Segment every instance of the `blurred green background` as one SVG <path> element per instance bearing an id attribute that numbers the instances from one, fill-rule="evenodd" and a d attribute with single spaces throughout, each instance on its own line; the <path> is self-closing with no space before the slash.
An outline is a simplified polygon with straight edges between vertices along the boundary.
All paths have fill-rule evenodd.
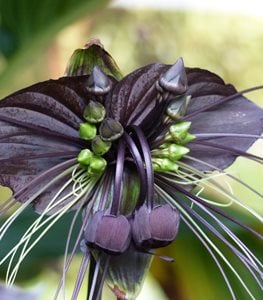
<path id="1" fill-rule="evenodd" d="M 0 0 L 0 99 L 18 89 L 37 82 L 62 76 L 71 53 L 77 48 L 82 47 L 90 38 L 99 38 L 117 62 L 121 70 L 126 74 L 143 65 L 153 62 L 172 63 L 181 55 L 187 67 L 195 66 L 207 69 L 220 75 L 227 82 L 231 82 L 240 90 L 263 83 L 263 18 L 242 14 L 227 14 L 215 11 L 209 12 L 180 11 L 171 9 L 152 9 L 134 10 L 130 8 L 109 7 L 109 1 L 103 0 L 98 1 L 46 0 L 39 2 L 31 0 L 14 0 L 6 1 Z M 215 300 L 231 298 L 216 267 L 206 252 L 193 235 L 182 226 L 178 239 L 174 244 L 161 252 L 175 258 L 175 262 L 171 264 L 156 258 L 139 299 Z M 27 288 L 33 286 L 41 291 L 42 299 L 51 299 L 60 275 L 65 237 L 59 244 L 56 240 L 56 232 L 64 231 L 66 238 L 65 219 L 50 238 L 46 238 L 32 253 L 21 269 L 17 284 Z M 230 168 L 231 172 L 263 193 L 262 183 L 263 171 L 259 165 L 244 159 L 240 159 Z M 234 182 L 230 182 L 234 192 L 261 214 L 263 210 L 261 199 Z M 25 230 L 32 219 L 32 212 L 28 211 L 17 223 L 10 234 L 12 238 Z M 68 291 L 72 288 L 80 257 L 78 257 L 73 264 L 68 277 Z M 263 107 L 263 92 L 256 92 L 247 96 Z M 259 142 L 250 150 L 259 155 L 262 155 L 263 142 Z M 241 233 L 252 248 L 261 249 L 256 241 Z M 4 201 L 10 193 L 9 189 L 0 188 L 0 201 Z M 248 299 L 246 294 L 240 291 L 237 299 Z M 0 252 L 10 244 L 8 239 L 5 244 L 1 243 Z M 206 191 L 212 198 L 220 197 L 211 191 Z M 113 299 L 107 290 L 104 299 Z M 0 273 L 3 279 L 5 269 L 1 266 Z M 85 288 L 79 299 L 85 299 Z M 256 289 L 255 295 L 260 295 Z"/>

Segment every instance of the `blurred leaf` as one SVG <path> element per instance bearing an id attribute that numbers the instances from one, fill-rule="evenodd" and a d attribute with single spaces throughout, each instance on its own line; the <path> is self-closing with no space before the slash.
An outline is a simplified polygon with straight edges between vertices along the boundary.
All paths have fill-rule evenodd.
<path id="1" fill-rule="evenodd" d="M 82 16 L 90 14 L 96 9 L 106 4 L 109 0 L 80 0 L 76 1 L 70 0 L 44 0 L 40 1 L 28 0 L 0 0 L 0 51 L 6 58 L 8 62 L 8 66 L 4 70 L 0 77 L 0 88 L 4 87 L 12 79 L 14 75 L 21 75 L 21 71 L 32 58 L 41 55 L 41 50 L 48 45 L 50 40 L 58 31 L 78 18 Z"/>
<path id="2" fill-rule="evenodd" d="M 154 276 L 160 283 L 169 299 L 174 300 L 178 299 L 183 300 L 196 300 L 211 299 L 216 300 L 223 299 L 228 300 L 232 299 L 227 287 L 219 270 L 216 264 L 213 260 L 211 256 L 200 242 L 190 231 L 182 222 L 177 240 L 170 246 L 159 251 L 162 255 L 166 255 L 175 259 L 174 263 L 165 263 L 156 257 L 153 262 L 152 272 Z M 249 299 L 249 296 L 223 261 L 219 259 L 227 275 L 236 294 L 236 299 L 241 300 Z M 253 237 L 248 233 L 240 231 L 239 236 L 250 248 L 255 249 L 254 254 L 259 258 L 261 249 L 260 244 L 262 242 Z M 221 245 L 220 248 L 224 253 L 231 263 L 236 269 L 239 274 L 244 274 L 244 268 L 236 257 L 233 256 L 228 248 Z M 256 285 L 253 277 L 248 274 L 244 277 L 246 283 L 254 294 L 255 299 L 261 299 L 261 293 L 260 288 Z"/>

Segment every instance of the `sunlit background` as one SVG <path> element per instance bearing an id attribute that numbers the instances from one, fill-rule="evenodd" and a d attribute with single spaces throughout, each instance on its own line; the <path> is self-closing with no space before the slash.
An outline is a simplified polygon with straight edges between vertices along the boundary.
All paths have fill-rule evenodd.
<path id="1" fill-rule="evenodd" d="M 254 0 L 246 1 L 210 1 L 136 0 L 96 1 L 42 0 L 40 4 L 34 0 L 8 1 L 0 0 L 0 94 L 1 98 L 18 89 L 36 82 L 63 76 L 68 59 L 75 49 L 81 47 L 91 38 L 99 38 L 109 52 L 114 57 L 123 73 L 126 74 L 143 65 L 154 62 L 174 63 L 179 56 L 183 57 L 186 66 L 205 68 L 220 75 L 227 82 L 233 83 L 238 90 L 263 84 L 263 2 Z M 156 258 L 139 299 L 163 300 L 167 299 L 186 300 L 209 300 L 230 299 L 227 289 L 216 267 L 203 248 L 193 236 L 182 226 L 177 242 L 160 252 L 175 258 L 175 263 L 168 263 Z M 60 277 L 65 239 L 58 242 L 53 232 L 53 236 L 37 247 L 20 271 L 17 284 L 27 289 L 34 290 L 44 300 L 50 300 Z M 263 193 L 262 183 L 263 171 L 257 164 L 244 159 L 239 160 L 228 170 Z M 240 196 L 259 212 L 263 212 L 261 199 L 233 182 L 224 183 L 226 179 L 221 179 L 222 184 L 231 186 L 235 195 Z M 33 218 L 31 211 L 12 230 L 12 237 L 20 235 Z M 67 278 L 68 292 L 72 288 L 80 259 L 80 255 L 74 262 Z M 263 91 L 247 95 L 251 99 L 263 107 Z M 262 155 L 262 143 L 258 142 L 251 150 L 254 154 Z M 0 188 L 0 201 L 6 199 L 10 193 L 8 189 Z M 62 232 L 61 239 L 67 235 L 63 223 L 59 228 Z M 106 291 L 104 299 L 113 299 L 110 293 Z M 211 197 L 219 197 L 212 191 L 207 191 Z M 247 300 L 243 293 L 237 300 Z M 0 273 L 4 281 L 4 270 L 1 266 Z M 79 299 L 85 299 L 85 288 Z M 250 240 L 252 248 L 255 241 Z"/>

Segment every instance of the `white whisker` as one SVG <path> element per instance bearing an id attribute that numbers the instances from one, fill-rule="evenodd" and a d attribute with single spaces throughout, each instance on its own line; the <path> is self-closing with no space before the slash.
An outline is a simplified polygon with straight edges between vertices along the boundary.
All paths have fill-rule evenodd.
<path id="1" fill-rule="evenodd" d="M 55 300 L 58 298 L 62 284 L 63 284 L 63 273 L 65 273 L 68 271 L 70 264 L 71 263 L 77 248 L 80 242 L 82 235 L 82 234 L 87 223 L 88 218 L 94 201 L 91 200 L 91 204 L 90 202 L 87 206 L 85 215 L 83 220 L 82 225 L 80 229 L 72 251 L 69 258 L 67 260 L 66 265 L 63 269 L 63 271 L 62 276 L 58 285 L 54 299 Z"/>
<path id="2" fill-rule="evenodd" d="M 20 255 L 19 259 L 14 268 L 11 274 L 7 280 L 7 284 L 8 286 L 12 285 L 15 279 L 16 274 L 19 268 L 21 263 L 25 257 L 31 250 L 47 232 L 74 204 L 79 201 L 79 199 L 86 193 L 84 193 L 77 197 L 65 206 L 60 212 L 54 219 L 41 233 L 27 249 L 28 250 L 24 251 L 23 255 Z M 54 216 L 50 216 L 50 218 L 52 217 Z"/>
<path id="3" fill-rule="evenodd" d="M 241 277 L 238 273 L 237 271 L 228 260 L 225 256 L 220 250 L 211 240 L 197 224 L 194 220 L 189 214 L 189 213 L 185 211 L 179 203 L 178 203 L 164 191 L 159 187 L 155 184 L 156 189 L 158 190 L 160 194 L 162 194 L 164 199 L 166 199 L 173 205 L 183 214 L 182 218 L 183 220 L 184 216 L 187 218 L 201 235 L 210 245 L 226 264 L 237 278 L 250 297 L 251 299 L 256 300 L 252 293 Z"/>
<path id="4" fill-rule="evenodd" d="M 236 298 L 236 297 L 233 290 L 231 285 L 223 269 L 223 268 L 215 255 L 211 247 L 197 231 L 187 220 L 187 218 L 183 217 L 182 219 L 187 226 L 188 226 L 201 242 L 207 250 L 214 260 L 218 267 L 229 290 L 231 294 L 233 300 L 237 299 Z"/>
<path id="5" fill-rule="evenodd" d="M 218 171 L 218 172 L 226 174 L 227 177 L 229 177 L 242 185 L 248 189 L 255 194 L 262 198 L 263 196 L 263 195 L 249 185 L 232 174 L 228 173 L 217 167 L 213 165 L 196 158 L 192 157 L 188 155 L 185 155 L 185 159 L 186 158 L 193 161 L 197 162 L 201 164 L 209 167 L 213 169 L 214 170 Z M 191 168 L 196 170 L 195 168 L 188 166 Z M 187 165 L 183 163 L 186 167 Z M 180 163 L 182 163 L 181 161 Z"/>
<path id="6" fill-rule="evenodd" d="M 0 230 L 0 240 L 2 239 L 8 229 L 19 215 L 33 202 L 36 198 L 37 197 L 50 186 L 55 183 L 55 182 L 69 173 L 70 173 L 73 167 L 71 167 L 53 179 L 43 187 L 40 189 L 16 210 L 5 222 L 1 227 Z"/>
<path id="7" fill-rule="evenodd" d="M 236 204 L 242 208 L 247 211 L 257 219 L 261 222 L 263 222 L 263 219 L 255 210 L 244 204 L 238 198 L 233 195 L 229 194 L 229 192 L 219 184 L 212 179 L 210 179 L 209 182 L 205 181 L 203 183 L 209 187 L 213 189 L 226 197 L 231 200 Z M 180 166 L 180 164 L 185 168 L 189 168 L 189 170 L 193 170 L 195 168 L 189 167 L 183 163 L 178 163 Z M 202 172 L 196 170 L 197 175 L 202 175 Z"/>
<path id="8" fill-rule="evenodd" d="M 36 239 L 32 245 L 26 250 L 27 245 L 29 240 L 36 231 L 43 227 L 47 223 L 54 218 L 56 219 L 50 224 L 53 224 L 71 207 L 82 197 L 91 190 L 94 186 L 96 180 L 93 180 L 91 183 L 84 186 L 77 187 L 75 191 L 73 191 L 60 199 L 55 204 L 51 205 L 56 199 L 68 183 L 66 183 L 60 190 L 51 201 L 48 206 L 43 213 L 46 213 L 62 202 L 67 198 L 72 195 L 77 191 L 82 189 L 82 192 L 74 199 L 64 207 L 39 224 L 42 218 L 43 218 L 43 214 L 33 223 L 21 239 L 19 243 L 4 257 L 0 263 L 3 263 L 13 252 L 12 258 L 9 263 L 8 271 L 7 274 L 7 278 L 14 278 L 21 262 L 27 254 L 32 248 L 40 239 L 47 231 L 46 229 L 40 236 L 40 238 Z M 12 274 L 9 276 L 11 265 L 15 254 L 18 249 L 25 241 L 25 244 L 20 255 L 20 257 L 16 266 L 13 270 Z M 9 283 L 14 281 L 7 279 Z M 52 226 L 50 225 L 47 227 L 49 228 Z"/>
<path id="9" fill-rule="evenodd" d="M 13 256 L 13 258 L 18 248 L 24 242 L 28 239 L 41 227 L 46 224 L 49 220 L 50 219 L 46 219 L 39 227 L 38 225 L 45 215 L 56 206 L 65 200 L 73 194 L 73 192 L 70 193 L 65 196 L 55 203 L 55 205 L 53 204 L 57 198 L 65 188 L 67 186 L 70 184 L 71 180 L 67 181 L 63 186 L 52 199 L 47 206 L 40 216 L 32 223 L 20 240 L 20 241 L 15 247 L 11 249 L 9 253 L 0 261 L 0 266 L 14 251 Z M 57 213 L 53 214 L 56 215 L 56 214 Z M 11 261 L 13 260 L 12 258 Z"/>
<path id="10" fill-rule="evenodd" d="M 86 199 L 84 198 L 83 197 L 82 202 L 79 207 L 75 213 L 70 226 L 66 243 L 64 254 L 63 270 L 62 275 L 62 288 L 63 286 L 62 292 L 63 298 L 65 298 L 65 294 L 66 276 L 66 270 L 67 258 L 69 247 L 70 242 L 73 230 L 74 227 L 78 216 L 79 216 L 79 214 L 82 209 Z M 82 191 L 83 193 L 83 190 Z"/>

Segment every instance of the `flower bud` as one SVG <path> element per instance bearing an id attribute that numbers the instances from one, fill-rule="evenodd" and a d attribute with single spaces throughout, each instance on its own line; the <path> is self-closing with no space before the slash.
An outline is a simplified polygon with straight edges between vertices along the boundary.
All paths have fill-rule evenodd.
<path id="1" fill-rule="evenodd" d="M 104 106 L 100 103 L 92 100 L 90 100 L 88 104 L 85 108 L 83 116 L 84 116 L 85 120 L 86 120 L 91 123 L 97 123 L 101 122 L 104 118 L 106 113 Z"/>
<path id="2" fill-rule="evenodd" d="M 169 117 L 174 120 L 179 120 L 186 114 L 187 110 L 189 104 L 191 99 L 191 95 L 186 96 L 180 97 L 178 100 L 178 97 L 171 101 L 168 106 L 166 111 Z"/>
<path id="3" fill-rule="evenodd" d="M 154 171 L 167 172 L 169 171 L 174 172 L 178 170 L 179 166 L 175 163 L 167 158 L 157 158 L 153 157 L 152 160 L 153 167 Z"/>
<path id="4" fill-rule="evenodd" d="M 110 80 L 103 72 L 98 66 L 95 66 L 92 71 L 88 79 L 87 84 L 87 89 L 90 93 L 94 93 L 96 95 L 101 95 L 105 94 L 109 92 L 111 88 L 111 82 Z"/>
<path id="5" fill-rule="evenodd" d="M 180 95 L 186 92 L 188 86 L 187 82 L 187 78 L 184 66 L 183 59 L 179 58 L 174 65 L 169 68 L 165 73 L 160 76 L 159 83 L 160 87 L 169 92 L 173 94 Z"/>
<path id="6" fill-rule="evenodd" d="M 99 175 L 103 173 L 107 165 L 107 163 L 105 159 L 99 156 L 95 156 L 91 158 L 90 163 L 88 169 L 88 175 L 90 176 L 94 176 Z"/>
<path id="7" fill-rule="evenodd" d="M 92 247 L 101 249 L 111 254 L 116 254 L 123 253 L 128 247 L 130 243 L 131 237 L 131 227 L 129 222 L 125 216 L 121 215 L 116 216 L 99 211 L 93 215 L 84 232 L 84 237 L 87 244 Z"/>
<path id="8" fill-rule="evenodd" d="M 95 65 L 99 66 L 104 73 L 113 77 L 118 80 L 121 80 L 123 76 L 122 75 L 116 63 L 109 53 L 104 49 L 104 47 L 98 39 L 92 39 L 83 47 L 85 48 L 75 50 L 70 59 L 67 66 L 65 74 L 67 76 L 71 76 L 90 75 Z"/>
<path id="9" fill-rule="evenodd" d="M 196 138 L 195 135 L 188 133 L 187 133 L 185 138 L 182 140 L 181 139 L 181 144 L 186 144 L 190 142 Z"/>
<path id="10" fill-rule="evenodd" d="M 154 150 L 152 151 L 152 155 L 155 156 L 162 158 L 167 158 L 172 161 L 175 161 L 180 159 L 186 154 L 189 152 L 189 149 L 183 146 L 175 144 L 170 144 L 167 148 Z"/>
<path id="11" fill-rule="evenodd" d="M 149 249 L 163 247 L 169 244 L 174 241 L 177 235 L 180 221 L 180 216 L 178 210 L 174 208 L 167 204 L 163 205 L 156 205 L 153 209 L 149 208 L 144 204 L 135 213 L 134 218 L 132 224 L 132 236 L 135 243 L 138 248 Z"/>
<path id="12" fill-rule="evenodd" d="M 169 131 L 165 136 L 164 139 L 165 142 L 172 141 L 177 142 L 175 143 L 181 144 L 184 139 L 186 138 L 188 131 L 189 130 L 191 126 L 191 122 L 187 122 L 181 122 L 170 126 Z"/>
<path id="13" fill-rule="evenodd" d="M 100 126 L 99 131 L 102 140 L 103 140 L 108 142 L 113 141 L 121 137 L 123 133 L 123 128 L 121 124 L 117 121 L 111 118 L 105 118 L 102 122 Z"/>
<path id="14" fill-rule="evenodd" d="M 93 140 L 92 139 L 91 146 L 92 150 L 95 154 L 100 156 L 103 155 L 108 152 L 111 146 L 111 142 L 107 142 L 102 140 L 100 136 L 97 135 Z"/>
<path id="15" fill-rule="evenodd" d="M 148 272 L 150 268 L 151 263 L 153 259 L 153 255 L 140 251 L 135 247 L 133 243 L 130 243 L 130 245 L 126 251 L 117 256 L 111 256 L 109 263 L 107 274 L 107 283 L 110 288 L 118 299 L 136 299 L 143 285 L 145 277 Z M 105 256 L 108 254 L 104 254 Z"/>
<path id="16" fill-rule="evenodd" d="M 94 155 L 91 150 L 87 149 L 84 149 L 79 152 L 81 153 L 79 153 L 77 158 L 79 163 L 83 165 L 87 166 L 91 163 L 90 162 Z"/>
<path id="17" fill-rule="evenodd" d="M 82 123 L 80 124 L 79 133 L 80 137 L 85 140 L 92 140 L 96 135 L 97 129 L 95 125 L 94 124 L 86 123 Z"/>

